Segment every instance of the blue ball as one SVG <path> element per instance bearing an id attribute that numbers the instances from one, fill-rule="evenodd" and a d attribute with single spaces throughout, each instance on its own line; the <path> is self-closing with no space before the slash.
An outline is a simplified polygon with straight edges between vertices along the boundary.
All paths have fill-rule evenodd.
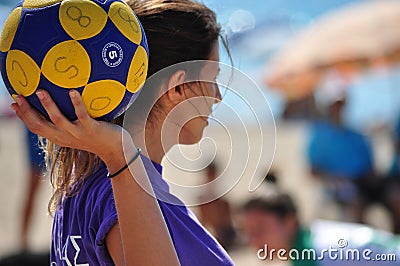
<path id="1" fill-rule="evenodd" d="M 4 83 L 8 91 L 12 96 L 23 95 L 27 101 L 48 119 L 48 115 L 42 106 L 35 93 L 37 89 L 44 89 L 49 93 L 63 114 L 70 120 L 76 120 L 74 109 L 69 97 L 69 89 L 75 89 L 81 93 L 83 101 L 90 116 L 98 120 L 110 121 L 122 114 L 136 99 L 146 79 L 148 66 L 148 46 L 144 30 L 136 16 L 127 4 L 119 0 L 24 0 L 11 13 L 6 21 L 0 37 L 0 68 Z"/>

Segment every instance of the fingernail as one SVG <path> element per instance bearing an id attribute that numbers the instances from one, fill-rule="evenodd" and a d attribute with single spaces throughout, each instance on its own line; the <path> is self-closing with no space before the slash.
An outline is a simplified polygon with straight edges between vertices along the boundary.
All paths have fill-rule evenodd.
<path id="1" fill-rule="evenodd" d="M 15 97 L 16 104 L 17 103 L 20 107 L 22 104 L 22 102 L 20 96 L 19 96 Z"/>
<path id="2" fill-rule="evenodd" d="M 77 92 L 75 90 L 71 90 L 70 93 L 69 92 L 71 98 L 76 98 L 77 96 Z"/>
<path id="3" fill-rule="evenodd" d="M 39 99 L 39 100 L 43 100 L 44 99 L 44 95 L 42 91 L 37 91 L 36 94 Z"/>
<path id="4" fill-rule="evenodd" d="M 75 90 L 71 90 L 69 93 L 70 97 L 74 99 L 77 98 L 78 98 L 79 94 L 79 92 Z"/>
<path id="5" fill-rule="evenodd" d="M 12 105 L 10 106 L 13 111 L 16 112 L 16 106 L 14 105 Z"/>

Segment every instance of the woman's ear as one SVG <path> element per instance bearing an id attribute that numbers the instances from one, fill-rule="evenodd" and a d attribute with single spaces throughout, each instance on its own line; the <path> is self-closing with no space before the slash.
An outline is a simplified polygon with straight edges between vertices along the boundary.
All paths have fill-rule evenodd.
<path id="1" fill-rule="evenodd" d="M 178 70 L 169 78 L 168 83 L 168 91 L 166 92 L 166 96 L 168 97 L 170 101 L 176 104 L 184 100 L 185 99 L 185 95 L 183 89 L 183 84 L 185 80 L 185 76 L 186 74 L 184 70 Z"/>

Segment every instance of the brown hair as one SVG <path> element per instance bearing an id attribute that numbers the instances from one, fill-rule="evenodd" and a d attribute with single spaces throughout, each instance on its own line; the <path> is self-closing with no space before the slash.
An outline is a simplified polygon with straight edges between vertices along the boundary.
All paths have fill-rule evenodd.
<path id="1" fill-rule="evenodd" d="M 217 22 L 215 13 L 204 5 L 190 0 L 128 0 L 127 2 L 139 19 L 145 31 L 149 48 L 149 65 L 148 76 L 149 76 L 164 68 L 177 63 L 193 60 L 203 60 L 208 59 L 214 44 L 220 37 L 220 26 Z M 54 191 L 48 206 L 50 214 L 59 205 L 64 197 L 74 195 L 88 176 L 96 170 L 100 160 L 96 155 L 83 151 L 64 147 L 60 147 L 53 143 L 46 142 L 46 151 L 47 164 L 50 169 L 50 178 Z M 122 118 L 119 118 L 112 123 L 122 124 Z M 222 37 L 223 43 L 229 54 L 226 41 Z"/>
<path id="2" fill-rule="evenodd" d="M 288 194 L 284 193 L 276 193 L 278 194 L 264 195 L 261 197 L 256 197 L 251 199 L 245 203 L 242 207 L 242 211 L 247 212 L 254 210 L 272 214 L 277 216 L 278 218 L 283 219 L 291 215 L 297 215 L 297 209 L 292 199 Z"/>
<path id="3" fill-rule="evenodd" d="M 147 1 L 129 0 L 126 3 L 131 7 L 138 17 L 145 30 L 148 42 L 150 54 L 149 76 L 166 67 L 180 62 L 184 62 L 194 60 L 202 60 L 207 59 L 211 52 L 214 42 L 217 41 L 220 35 L 220 26 L 217 22 L 215 13 L 204 5 L 190 0 L 178 0 L 174 1 L 168 0 L 151 0 Z"/>

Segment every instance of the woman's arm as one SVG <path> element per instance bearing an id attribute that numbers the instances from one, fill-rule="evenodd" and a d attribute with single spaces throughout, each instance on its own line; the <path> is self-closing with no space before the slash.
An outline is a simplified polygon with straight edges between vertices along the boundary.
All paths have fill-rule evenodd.
<path id="1" fill-rule="evenodd" d="M 150 187 L 149 181 L 140 160 L 136 160 L 130 167 L 130 171 L 126 170 L 111 180 L 112 184 L 119 223 L 109 233 L 106 240 L 110 253 L 117 265 L 180 265 L 167 228 L 156 199 L 142 189 L 132 176 L 143 178 L 140 183 Z M 136 152 L 136 148 L 127 132 L 117 125 L 95 120 L 88 115 L 79 93 L 73 89 L 69 92 L 78 119 L 72 122 L 65 118 L 52 100 L 49 94 L 43 90 L 39 90 L 37 94 L 43 106 L 49 115 L 52 122 L 48 121 L 32 108 L 26 100 L 19 95 L 16 99 L 16 103 L 12 104 L 13 109 L 31 131 L 59 145 L 88 151 L 98 155 L 106 164 L 110 173 L 114 173 L 126 163 L 124 152 L 129 159 Z M 127 144 L 123 148 L 123 134 Z"/>
<path id="2" fill-rule="evenodd" d="M 116 177 L 111 179 L 114 193 L 114 197 L 119 219 L 119 223 L 112 228 L 108 234 L 106 240 L 107 247 L 116 265 L 179 265 L 177 257 L 164 220 L 155 197 L 149 194 L 145 191 L 152 191 L 151 186 L 143 166 L 141 160 L 137 160 L 129 167 L 131 171 L 125 170 Z M 109 161 L 111 166 L 109 169 L 110 173 L 115 173 L 126 163 L 125 159 L 121 161 L 117 158 L 123 158 L 124 154 L 117 156 L 111 156 Z M 126 136 L 124 145 L 126 156 L 128 160 L 135 155 L 136 149 L 133 144 L 130 137 Z M 145 177 L 137 181 L 132 177 L 132 173 L 136 178 L 141 177 Z M 124 247 L 129 247 L 130 251 L 123 252 Z M 118 166 L 113 170 L 112 165 Z M 145 189 L 140 186 L 145 186 Z"/>

